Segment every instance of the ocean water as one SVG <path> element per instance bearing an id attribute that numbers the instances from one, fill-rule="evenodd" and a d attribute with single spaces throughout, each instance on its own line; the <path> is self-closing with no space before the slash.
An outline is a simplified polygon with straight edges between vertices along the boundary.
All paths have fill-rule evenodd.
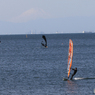
<path id="1" fill-rule="evenodd" d="M 94 95 L 95 83 L 95 35 L 93 32 L 92 34 L 88 33 L 86 34 L 45 34 L 45 35 L 47 39 L 48 48 L 44 48 L 41 44 L 42 40 L 42 35 L 27 35 L 27 38 L 26 35 L 1 35 L 0 38 L 1 41 L 0 46 L 0 95 Z M 67 81 L 64 81 L 63 78 L 67 78 L 67 67 L 68 53 L 69 39 L 72 39 L 74 46 L 74 50 L 72 68 L 78 67 L 77 68 L 78 70 L 74 78 L 88 78 L 86 79 L 80 79 L 75 80 L 75 79 Z M 73 71 L 71 71 L 72 75 Z M 93 79 L 88 79 L 91 78 Z"/>

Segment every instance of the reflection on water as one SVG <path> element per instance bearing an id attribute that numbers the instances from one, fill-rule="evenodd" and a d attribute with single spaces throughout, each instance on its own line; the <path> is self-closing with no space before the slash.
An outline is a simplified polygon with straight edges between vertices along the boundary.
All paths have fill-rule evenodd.
<path id="1" fill-rule="evenodd" d="M 67 94 L 73 95 L 78 93 L 76 92 L 77 90 L 77 85 L 75 81 L 69 81 L 68 79 L 67 84 Z"/>

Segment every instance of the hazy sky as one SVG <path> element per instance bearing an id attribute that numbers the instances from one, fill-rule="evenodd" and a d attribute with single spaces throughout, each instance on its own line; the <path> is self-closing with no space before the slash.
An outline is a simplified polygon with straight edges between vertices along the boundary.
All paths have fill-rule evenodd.
<path id="1" fill-rule="evenodd" d="M 0 0 L 0 21 L 16 23 L 25 23 L 31 21 L 31 22 L 35 20 L 37 21 L 39 19 L 55 19 L 59 18 L 74 17 L 95 17 L 95 0 Z"/>

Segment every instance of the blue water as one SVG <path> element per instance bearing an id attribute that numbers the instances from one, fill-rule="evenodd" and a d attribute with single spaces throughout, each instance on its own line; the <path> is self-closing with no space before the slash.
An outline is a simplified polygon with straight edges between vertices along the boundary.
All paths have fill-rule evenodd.
<path id="1" fill-rule="evenodd" d="M 0 46 L 0 95 L 92 95 L 94 94 L 95 84 L 95 79 L 76 80 L 68 81 L 63 81 L 63 78 L 67 78 L 67 65 L 68 53 L 69 39 L 72 39 L 74 46 L 73 62 L 72 67 L 73 68 L 77 67 L 78 71 L 74 78 L 90 78 L 90 77 L 94 78 L 95 76 L 95 35 L 93 32 L 92 34 L 88 33 L 89 34 L 47 34 L 45 35 L 47 39 L 48 48 L 45 48 L 41 46 L 42 39 L 42 35 L 27 35 L 27 39 L 25 35 L 1 35 L 0 38 L 1 41 Z M 73 71 L 71 71 L 72 75 Z"/>

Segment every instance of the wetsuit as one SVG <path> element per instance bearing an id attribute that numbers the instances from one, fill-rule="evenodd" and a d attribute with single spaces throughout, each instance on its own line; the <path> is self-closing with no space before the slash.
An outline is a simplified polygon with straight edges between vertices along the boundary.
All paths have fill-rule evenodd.
<path id="1" fill-rule="evenodd" d="M 75 71 L 74 72 L 71 77 L 71 81 L 73 77 L 76 73 L 77 71 L 77 69 L 73 69 L 73 68 L 71 69 Z"/>

